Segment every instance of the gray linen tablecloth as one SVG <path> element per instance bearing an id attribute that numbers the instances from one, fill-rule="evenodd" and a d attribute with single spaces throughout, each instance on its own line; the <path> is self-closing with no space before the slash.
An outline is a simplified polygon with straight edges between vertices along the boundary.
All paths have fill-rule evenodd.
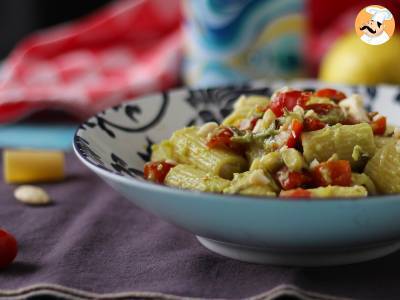
<path id="1" fill-rule="evenodd" d="M 340 299 L 345 298 L 368 299 L 400 299 L 400 252 L 368 263 L 340 267 L 320 268 L 299 268 L 277 267 L 245 263 L 225 258 L 212 253 L 201 246 L 193 235 L 171 225 L 140 209 L 119 195 L 79 162 L 70 152 L 67 156 L 68 178 L 63 182 L 43 185 L 54 199 L 54 204 L 46 207 L 30 207 L 17 202 L 13 197 L 14 186 L 0 183 L 0 226 L 12 232 L 17 238 L 20 248 L 16 261 L 6 269 L 0 270 L 0 299 L 7 298 L 13 299 L 47 295 L 84 299 L 107 297 L 124 299 L 193 297 L 206 298 L 234 298 L 277 299 L 284 295 L 291 295 L 301 299 Z"/>

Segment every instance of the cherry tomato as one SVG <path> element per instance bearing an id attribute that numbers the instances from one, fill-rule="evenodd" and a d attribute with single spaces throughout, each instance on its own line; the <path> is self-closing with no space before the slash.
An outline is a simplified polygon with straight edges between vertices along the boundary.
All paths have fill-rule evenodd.
<path id="1" fill-rule="evenodd" d="M 306 109 L 310 109 L 314 110 L 314 112 L 320 115 L 324 115 L 328 114 L 331 110 L 337 107 L 331 104 L 321 103 L 313 103 L 315 104 L 310 104 L 306 106 Z"/>
<path id="2" fill-rule="evenodd" d="M 347 97 L 346 96 L 343 92 L 334 89 L 326 88 L 325 89 L 321 89 L 316 91 L 315 94 L 316 96 L 321 97 L 326 97 L 331 99 L 335 101 L 335 102 L 339 102 Z"/>
<path id="3" fill-rule="evenodd" d="M 228 149 L 231 145 L 231 139 L 233 135 L 233 131 L 228 128 L 223 128 L 223 129 L 219 131 L 216 135 L 212 136 L 210 140 L 208 141 L 207 145 L 209 148 L 224 147 L 228 147 Z"/>
<path id="4" fill-rule="evenodd" d="M 310 182 L 310 177 L 306 174 L 301 172 L 291 171 L 285 166 L 276 172 L 276 176 L 275 176 L 277 180 L 280 184 L 283 190 L 290 190 L 295 189 L 301 186 Z"/>
<path id="5" fill-rule="evenodd" d="M 323 128 L 327 125 L 326 124 L 318 119 L 309 117 L 310 118 L 305 118 L 304 121 L 303 125 L 304 127 L 304 131 L 315 131 Z"/>
<path id="6" fill-rule="evenodd" d="M 300 139 L 300 136 L 303 130 L 303 123 L 296 119 L 293 119 L 291 125 L 291 132 L 289 137 L 287 141 L 287 147 L 290 148 L 295 148 L 298 143 Z"/>
<path id="7" fill-rule="evenodd" d="M 285 191 L 282 191 L 280 194 L 281 197 L 296 198 L 311 198 L 311 192 L 302 188 L 297 188 L 297 189 Z"/>
<path id="8" fill-rule="evenodd" d="M 350 186 L 352 182 L 351 177 L 351 166 L 348 160 L 338 160 L 336 161 L 330 161 L 324 162 L 320 164 L 312 170 L 313 183 L 317 186 L 337 185 L 342 186 Z"/>
<path id="9" fill-rule="evenodd" d="M 310 94 L 306 92 L 294 90 L 293 91 L 281 92 L 276 95 L 276 96 L 269 105 L 269 107 L 274 113 L 277 117 L 281 117 L 284 113 L 284 112 L 285 107 L 288 111 L 293 111 L 294 107 L 297 105 L 304 107 L 305 103 L 306 103 L 310 96 Z"/>
<path id="10" fill-rule="evenodd" d="M 144 169 L 144 177 L 149 180 L 158 183 L 163 183 L 169 171 L 175 165 L 162 161 L 158 161 L 156 162 L 149 162 L 145 164 Z"/>
<path id="11" fill-rule="evenodd" d="M 3 268 L 7 266 L 14 260 L 16 256 L 18 251 L 18 247 L 16 239 L 9 233 L 6 231 L 2 229 L 0 229 L 0 268 Z"/>
<path id="12" fill-rule="evenodd" d="M 386 117 L 381 116 L 383 117 L 377 119 L 377 120 L 372 121 L 370 124 L 372 128 L 374 134 L 377 135 L 382 135 L 385 133 L 386 129 Z"/>

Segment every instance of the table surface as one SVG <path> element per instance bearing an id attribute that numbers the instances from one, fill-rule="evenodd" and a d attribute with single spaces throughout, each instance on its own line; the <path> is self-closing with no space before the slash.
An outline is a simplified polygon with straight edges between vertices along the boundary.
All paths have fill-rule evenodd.
<path id="1" fill-rule="evenodd" d="M 400 252 L 374 261 L 349 266 L 322 268 L 301 268 L 277 267 L 244 263 L 219 256 L 203 248 L 192 235 L 140 209 L 119 195 L 79 162 L 72 153 L 67 153 L 67 179 L 63 182 L 39 185 L 46 189 L 54 200 L 54 204 L 41 207 L 31 207 L 17 202 L 12 195 L 15 186 L 0 182 L 0 225 L 14 234 L 19 242 L 19 253 L 15 262 L 7 268 L 0 271 L 0 298 L 35 292 L 51 293 L 55 291 L 64 295 L 71 295 L 80 299 L 96 298 L 105 293 L 129 293 L 132 297 L 139 295 L 158 298 L 165 296 L 157 293 L 180 296 L 210 298 L 240 298 L 261 295 L 266 299 L 272 299 L 281 294 L 301 295 L 307 299 L 338 299 L 342 297 L 361 299 L 396 299 L 400 297 Z M 113 294 L 113 298 L 119 296 L 127 294 Z M 89 294 L 83 294 L 77 290 L 85 291 Z"/>

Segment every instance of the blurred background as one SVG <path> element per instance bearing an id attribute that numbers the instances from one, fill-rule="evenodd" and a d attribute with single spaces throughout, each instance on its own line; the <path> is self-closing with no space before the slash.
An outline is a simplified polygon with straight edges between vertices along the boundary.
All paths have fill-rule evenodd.
<path id="1" fill-rule="evenodd" d="M 400 61 L 398 57 L 400 39 L 397 32 L 385 45 L 371 46 L 363 43 L 355 33 L 354 22 L 359 11 L 372 3 L 360 0 L 339 0 L 333 1 L 311 0 L 184 0 L 94 0 L 90 1 L 2 0 L 0 4 L 0 124 L 0 146 L 18 146 L 34 135 L 32 131 L 38 126 L 38 134 L 55 130 L 53 136 L 63 137 L 65 146 L 78 122 L 105 108 L 132 97 L 178 86 L 205 87 L 245 82 L 252 79 L 264 78 L 270 80 L 308 78 L 320 79 L 329 83 L 361 84 L 400 83 Z M 400 0 L 373 2 L 385 7 L 394 14 L 395 20 L 399 20 Z M 13 140 L 17 133 L 29 132 L 26 138 Z M 53 137 L 46 142 L 44 137 L 38 140 L 44 145 L 55 141 Z"/>
<path id="2" fill-rule="evenodd" d="M 32 0 L 28 1 L 22 0 L 2 0 L 0 4 L 0 58 L 4 59 L 21 39 L 34 31 L 58 24 L 63 22 L 67 22 L 83 16 L 93 11 L 103 5 L 110 2 L 110 0 L 100 0 L 82 1 L 78 2 L 63 0 L 58 1 L 46 0 Z"/>

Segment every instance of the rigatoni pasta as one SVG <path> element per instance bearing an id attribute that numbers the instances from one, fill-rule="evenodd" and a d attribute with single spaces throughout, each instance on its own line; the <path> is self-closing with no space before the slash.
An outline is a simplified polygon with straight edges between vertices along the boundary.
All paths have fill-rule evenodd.
<path id="1" fill-rule="evenodd" d="M 388 143 L 380 149 L 377 152 L 367 164 L 365 169 L 365 173 L 371 178 L 381 193 L 387 194 L 400 193 L 400 141 L 393 141 L 390 143 Z"/>
<path id="2" fill-rule="evenodd" d="M 233 111 L 228 117 L 223 120 L 222 124 L 226 126 L 240 126 L 240 124 L 243 120 L 247 120 L 252 114 L 256 113 L 258 107 L 265 107 L 269 103 L 269 99 L 265 96 L 251 95 L 249 96 L 243 95 L 235 102 Z"/>
<path id="3" fill-rule="evenodd" d="M 170 140 L 174 147 L 175 154 L 179 162 L 193 165 L 200 169 L 210 172 L 212 174 L 217 175 L 223 178 L 230 179 L 232 178 L 234 173 L 239 173 L 245 171 L 247 167 L 247 161 L 241 156 L 233 152 L 216 148 L 211 149 L 207 147 L 207 143 L 206 138 L 198 135 L 196 127 L 189 127 L 176 131 L 173 135 Z"/>
<path id="4" fill-rule="evenodd" d="M 299 198 L 362 197 L 379 194 L 400 193 L 400 129 L 387 126 L 386 118 L 376 113 L 368 113 L 362 106 L 362 98 L 358 95 L 347 96 L 338 90 L 324 89 L 313 92 L 288 89 L 283 89 L 274 93 L 270 99 L 263 96 L 241 96 L 235 105 L 233 111 L 220 125 L 214 122 L 207 123 L 201 126 L 194 126 L 176 130 L 169 139 L 152 146 L 151 162 L 145 164 L 144 173 L 146 179 L 172 187 L 207 192 L 268 197 Z"/>
<path id="5" fill-rule="evenodd" d="M 373 156 L 376 150 L 373 132 L 371 126 L 366 123 L 359 123 L 361 124 L 349 125 L 343 125 L 339 124 L 316 131 L 304 133 L 302 136 L 302 143 L 304 151 L 304 156 L 306 161 L 310 162 L 314 159 L 321 161 L 325 161 L 336 153 L 339 159 L 348 160 L 354 168 L 364 165 L 366 160 L 363 158 L 369 158 Z M 358 157 L 354 157 L 353 153 L 355 147 L 359 148 L 360 154 Z"/>
<path id="6" fill-rule="evenodd" d="M 223 192 L 229 194 L 255 195 L 271 196 L 275 196 L 279 189 L 274 181 L 271 176 L 267 173 L 265 173 L 261 170 L 254 170 L 241 173 L 236 173 L 231 183 Z"/>
<path id="7" fill-rule="evenodd" d="M 165 178 L 164 183 L 169 186 L 201 191 L 206 192 L 214 192 L 219 193 L 221 192 L 230 185 L 230 181 L 222 178 L 218 176 L 214 175 L 190 165 L 183 164 L 179 164 L 170 170 Z"/>

